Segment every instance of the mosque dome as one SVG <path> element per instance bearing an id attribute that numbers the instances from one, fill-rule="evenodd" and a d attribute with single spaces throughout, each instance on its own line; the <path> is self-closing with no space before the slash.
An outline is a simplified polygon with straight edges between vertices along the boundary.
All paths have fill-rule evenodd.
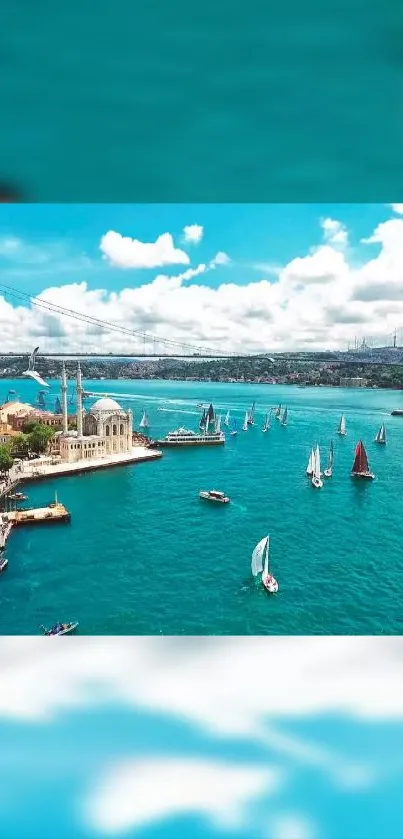
<path id="1" fill-rule="evenodd" d="M 104 411 L 113 412 L 122 410 L 121 406 L 113 399 L 109 397 L 102 397 L 97 400 L 91 408 L 91 412 L 95 411 L 99 411 L 104 412 Z"/>

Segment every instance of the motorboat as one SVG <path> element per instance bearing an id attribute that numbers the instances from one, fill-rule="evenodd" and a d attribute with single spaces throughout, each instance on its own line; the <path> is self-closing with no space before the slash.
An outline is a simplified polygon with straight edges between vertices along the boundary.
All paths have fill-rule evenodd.
<path id="1" fill-rule="evenodd" d="M 78 627 L 78 621 L 74 622 L 62 623 L 55 624 L 52 628 L 48 630 L 42 626 L 41 627 L 45 636 L 59 636 L 71 633 Z"/>
<path id="2" fill-rule="evenodd" d="M 224 492 L 213 490 L 208 491 L 200 491 L 199 496 L 201 499 L 210 501 L 218 503 L 230 503 L 230 497 L 226 496 Z"/>

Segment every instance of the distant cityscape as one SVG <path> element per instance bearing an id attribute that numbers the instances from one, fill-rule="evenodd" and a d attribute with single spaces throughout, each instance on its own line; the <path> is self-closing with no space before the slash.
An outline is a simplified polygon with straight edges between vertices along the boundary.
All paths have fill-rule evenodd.
<path id="1" fill-rule="evenodd" d="M 153 358 L 82 358 L 81 365 L 84 379 L 147 379 L 282 384 L 313 386 L 403 388 L 403 348 L 387 347 L 375 350 L 362 349 L 348 352 L 330 353 L 285 353 L 274 356 L 258 356 L 223 358 L 165 357 Z M 11 379 L 20 377 L 26 368 L 26 357 L 0 356 L 0 378 Z M 37 369 L 44 378 L 52 379 L 61 376 L 62 360 L 54 357 L 39 356 Z M 75 376 L 75 361 L 66 359 L 67 374 L 71 377 Z"/>

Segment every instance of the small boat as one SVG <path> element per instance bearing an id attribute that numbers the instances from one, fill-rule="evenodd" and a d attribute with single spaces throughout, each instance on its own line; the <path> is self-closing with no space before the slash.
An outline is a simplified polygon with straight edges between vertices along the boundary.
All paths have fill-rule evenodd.
<path id="1" fill-rule="evenodd" d="M 149 420 L 147 412 L 144 410 L 142 418 L 139 425 L 140 428 L 148 429 L 149 427 Z"/>
<path id="2" fill-rule="evenodd" d="M 249 415 L 248 412 L 246 412 L 243 427 L 242 425 L 242 430 L 244 431 L 248 431 L 248 424 L 249 426 L 248 419 Z"/>
<path id="3" fill-rule="evenodd" d="M 321 478 L 320 463 L 320 450 L 317 444 L 314 454 L 314 458 L 312 479 L 311 483 L 314 488 L 319 488 L 323 487 L 323 482 Z"/>
<path id="4" fill-rule="evenodd" d="M 247 416 L 247 424 L 253 426 L 254 424 L 255 403 L 255 400 L 252 404 L 251 409 L 248 413 Z"/>
<path id="5" fill-rule="evenodd" d="M 340 421 L 337 433 L 341 436 L 345 436 L 347 435 L 346 428 L 346 423 L 344 415 L 342 415 Z"/>
<path id="6" fill-rule="evenodd" d="M 282 408 L 281 404 L 279 404 L 275 412 L 275 416 L 274 414 L 276 420 L 280 420 L 281 418 L 281 408 Z"/>
<path id="7" fill-rule="evenodd" d="M 270 537 L 266 536 L 257 544 L 252 554 L 251 567 L 252 573 L 254 577 L 261 575 L 261 582 L 269 593 L 277 593 L 278 589 L 278 582 L 269 572 L 269 559 Z"/>
<path id="8" fill-rule="evenodd" d="M 280 421 L 282 426 L 286 426 L 287 424 L 288 410 L 286 406 L 283 413 L 283 415 Z"/>
<path id="9" fill-rule="evenodd" d="M 232 424 L 232 428 L 230 432 L 231 437 L 232 436 L 236 436 L 238 432 L 237 429 L 236 419 L 234 418 L 233 417 Z"/>
<path id="10" fill-rule="evenodd" d="M 8 565 L 8 559 L 5 557 L 0 555 L 0 573 L 1 573 L 6 570 L 6 569 Z"/>
<path id="11" fill-rule="evenodd" d="M 219 415 L 215 423 L 215 433 L 217 433 L 217 434 L 221 432 L 221 419 L 222 419 L 221 415 Z"/>
<path id="12" fill-rule="evenodd" d="M 28 500 L 28 496 L 27 496 L 20 492 L 16 492 L 18 493 L 10 494 L 8 497 L 9 499 L 19 501 L 24 501 Z"/>
<path id="13" fill-rule="evenodd" d="M 270 413 L 266 413 L 264 424 L 262 429 L 263 433 L 265 433 L 271 428 L 270 421 Z"/>
<path id="14" fill-rule="evenodd" d="M 199 429 L 202 431 L 206 429 L 207 419 L 206 412 L 204 408 L 203 409 L 203 413 L 199 423 Z"/>
<path id="15" fill-rule="evenodd" d="M 40 627 L 44 635 L 49 636 L 59 636 L 71 633 L 78 627 L 78 621 L 74 622 L 56 624 L 49 630 L 42 626 Z"/>
<path id="16" fill-rule="evenodd" d="M 330 477 L 332 476 L 334 457 L 333 441 L 331 439 L 330 446 L 328 459 L 328 463 L 326 468 L 324 471 L 324 476 L 326 477 Z"/>
<path id="17" fill-rule="evenodd" d="M 386 444 L 386 431 L 385 426 L 386 425 L 382 424 L 375 438 L 375 442 L 381 444 Z"/>
<path id="18" fill-rule="evenodd" d="M 370 471 L 366 451 L 363 443 L 360 440 L 357 444 L 355 451 L 355 457 L 352 469 L 351 476 L 354 477 L 372 480 L 376 476 Z"/>
<path id="19" fill-rule="evenodd" d="M 224 420 L 224 424 L 225 426 L 229 426 L 230 414 L 229 410 L 226 415 Z"/>
<path id="20" fill-rule="evenodd" d="M 197 403 L 197 406 L 196 407 L 200 408 L 204 408 L 204 404 L 202 403 Z"/>
<path id="21" fill-rule="evenodd" d="M 224 492 L 212 490 L 210 491 L 200 491 L 199 496 L 201 499 L 210 501 L 218 503 L 230 503 L 230 498 L 226 496 Z"/>
<path id="22" fill-rule="evenodd" d="M 307 476 L 312 476 L 314 471 L 315 455 L 314 449 L 312 449 L 310 454 L 306 471 Z"/>

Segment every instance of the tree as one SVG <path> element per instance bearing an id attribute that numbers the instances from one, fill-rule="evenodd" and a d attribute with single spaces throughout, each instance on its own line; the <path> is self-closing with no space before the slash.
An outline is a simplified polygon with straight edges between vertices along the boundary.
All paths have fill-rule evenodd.
<path id="1" fill-rule="evenodd" d="M 5 473 L 9 471 L 13 465 L 13 460 L 6 445 L 0 445 L 0 472 Z"/>
<path id="2" fill-rule="evenodd" d="M 49 426 L 43 424 L 37 423 L 29 434 L 27 435 L 29 447 L 32 452 L 39 454 L 46 452 L 48 448 L 50 440 L 54 437 L 54 430 Z"/>
<path id="3" fill-rule="evenodd" d="M 8 449 L 11 455 L 16 456 L 20 455 L 23 456 L 27 455 L 29 451 L 29 440 L 26 434 L 21 433 L 11 438 L 10 442 L 8 444 Z"/>

